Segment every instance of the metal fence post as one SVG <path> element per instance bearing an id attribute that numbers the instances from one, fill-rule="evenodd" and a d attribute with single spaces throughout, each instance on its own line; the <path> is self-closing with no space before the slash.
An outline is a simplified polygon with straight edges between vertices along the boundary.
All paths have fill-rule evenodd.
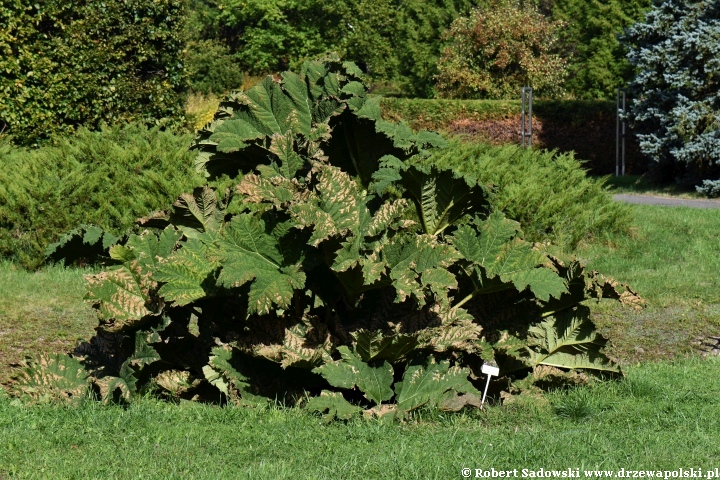
<path id="1" fill-rule="evenodd" d="M 626 111 L 626 91 L 618 88 L 616 99 L 616 177 L 621 175 L 624 176 L 626 171 L 625 152 L 626 124 L 624 116 Z M 621 111 L 623 117 L 621 122 Z"/>
<path id="2" fill-rule="evenodd" d="M 532 87 L 521 87 L 521 145 L 530 148 L 532 144 L 532 103 L 533 99 L 532 94 Z"/>

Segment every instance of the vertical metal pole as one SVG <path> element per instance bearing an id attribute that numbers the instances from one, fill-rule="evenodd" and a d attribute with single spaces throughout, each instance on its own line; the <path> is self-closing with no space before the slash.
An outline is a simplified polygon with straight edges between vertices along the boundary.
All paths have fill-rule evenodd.
<path id="1" fill-rule="evenodd" d="M 622 92 L 622 107 L 623 111 L 622 132 L 622 175 L 625 176 L 626 167 L 625 156 L 625 150 L 626 128 L 625 116 L 626 108 L 626 92 L 624 89 Z"/>
<path id="2" fill-rule="evenodd" d="M 615 176 L 619 178 L 620 164 L 620 93 L 621 91 L 618 87 L 616 94 L 616 169 Z"/>
<path id="3" fill-rule="evenodd" d="M 528 148 L 532 145 L 532 87 L 521 87 L 521 145 Z"/>
<path id="4" fill-rule="evenodd" d="M 532 112 L 533 94 L 532 87 L 528 87 L 529 101 L 529 122 L 528 143 L 528 147 L 529 149 L 532 145 L 532 121 L 533 119 Z"/>
<path id="5" fill-rule="evenodd" d="M 524 88 L 521 88 L 521 115 L 520 136 L 520 143 L 522 147 L 524 144 Z"/>

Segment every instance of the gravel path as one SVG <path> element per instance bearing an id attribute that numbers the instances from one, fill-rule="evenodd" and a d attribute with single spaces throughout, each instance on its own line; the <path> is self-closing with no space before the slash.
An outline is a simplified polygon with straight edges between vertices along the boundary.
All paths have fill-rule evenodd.
<path id="1" fill-rule="evenodd" d="M 688 199 L 675 198 L 654 196 L 650 195 L 630 194 L 617 194 L 612 197 L 616 200 L 627 203 L 663 206 L 683 206 L 697 208 L 720 208 L 720 200 Z"/>

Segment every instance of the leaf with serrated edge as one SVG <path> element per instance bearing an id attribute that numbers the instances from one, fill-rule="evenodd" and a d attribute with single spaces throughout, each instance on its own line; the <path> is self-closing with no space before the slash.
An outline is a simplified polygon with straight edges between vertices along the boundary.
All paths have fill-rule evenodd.
<path id="1" fill-rule="evenodd" d="M 139 330 L 135 335 L 135 350 L 129 360 L 130 364 L 136 368 L 141 369 L 145 366 L 160 360 L 160 356 L 154 348 L 148 344 L 146 339 L 147 333 Z"/>
<path id="2" fill-rule="evenodd" d="M 203 367 L 203 374 L 208 381 L 226 395 L 232 395 L 229 386 L 239 391 L 248 387 L 247 378 L 235 369 L 230 362 L 232 358 L 232 349 L 228 346 L 219 346 L 212 348 L 209 360 L 209 364 Z"/>
<path id="3" fill-rule="evenodd" d="M 325 166 L 321 168 L 318 180 L 317 190 L 319 194 L 313 202 L 295 205 L 291 207 L 290 212 L 296 222 L 298 228 L 313 227 L 313 233 L 308 243 L 314 247 L 332 236 L 344 234 L 358 228 L 361 223 L 361 215 L 370 215 L 364 204 L 364 193 L 360 191 L 356 183 L 349 175 L 338 168 Z"/>
<path id="4" fill-rule="evenodd" d="M 36 401 L 57 400 L 73 403 L 80 403 L 87 398 L 89 387 L 88 373 L 78 360 L 65 354 L 43 354 L 37 357 L 22 362 L 22 368 L 15 376 L 11 387 L 14 392 L 22 396 L 26 396 Z"/>
<path id="5" fill-rule="evenodd" d="M 397 403 L 399 412 L 407 412 L 426 404 L 437 406 L 447 391 L 453 390 L 459 393 L 479 393 L 468 381 L 469 370 L 456 367 L 450 367 L 449 362 L 445 361 L 438 363 L 431 356 L 426 365 L 414 365 L 407 367 L 397 393 Z"/>
<path id="6" fill-rule="evenodd" d="M 148 298 L 142 283 L 141 272 L 137 266 L 136 259 L 128 266 L 124 265 L 113 267 L 94 275 L 87 276 L 88 282 L 88 293 L 85 298 L 92 301 L 96 304 L 102 318 L 120 321 L 136 320 L 153 313 L 145 306 Z"/>
<path id="7" fill-rule="evenodd" d="M 250 215 L 239 215 L 234 217 L 229 227 L 218 241 L 220 261 L 223 267 L 218 278 L 218 283 L 227 287 L 239 287 L 251 281 L 249 296 L 249 313 L 268 313 L 274 304 L 282 309 L 288 306 L 294 291 L 303 287 L 305 282 L 305 275 L 297 265 L 282 266 L 283 260 L 277 239 L 264 231 L 264 222 Z"/>
<path id="8" fill-rule="evenodd" d="M 599 371 L 620 372 L 619 367 L 600 351 L 606 343 L 605 339 L 597 332 L 586 307 L 580 307 L 576 309 L 566 310 L 548 318 L 528 330 L 529 359 L 532 365 L 546 365 L 563 368 L 576 369 L 580 368 Z"/>
<path id="9" fill-rule="evenodd" d="M 174 224 L 179 227 L 188 238 L 197 238 L 202 232 L 215 232 L 219 230 L 223 223 L 224 213 L 218 205 L 216 196 L 214 190 L 206 186 L 195 188 L 192 194 L 188 193 L 183 193 L 173 205 L 174 212 L 171 218 Z"/>
<path id="10" fill-rule="evenodd" d="M 367 399 L 378 404 L 385 400 L 389 400 L 394 395 L 391 387 L 393 380 L 393 370 L 391 365 L 386 361 L 376 368 L 365 363 L 345 346 L 339 346 L 338 350 L 342 356 L 342 360 L 326 364 L 313 370 L 313 372 L 320 374 L 334 387 L 350 389 L 356 386 L 361 390 Z"/>
<path id="11" fill-rule="evenodd" d="M 169 302 L 173 302 L 181 306 L 186 305 L 206 295 L 207 293 L 204 285 L 208 277 L 216 268 L 216 262 L 211 259 L 208 254 L 208 247 L 200 239 L 190 239 L 186 242 L 182 243 L 180 248 L 171 255 L 159 267 L 153 277 L 156 281 L 165 283 L 157 292 Z"/>
<path id="12" fill-rule="evenodd" d="M 363 361 L 368 362 L 375 359 L 384 360 L 395 362 L 414 350 L 418 345 L 417 335 L 408 335 L 397 333 L 385 336 L 381 331 L 370 332 L 365 330 L 359 330 L 352 333 L 355 343 L 354 349 Z"/>
<path id="13" fill-rule="evenodd" d="M 470 226 L 462 226 L 451 236 L 451 242 L 464 258 L 483 268 L 488 279 L 498 278 L 505 283 L 512 282 L 516 289 L 522 291 L 528 288 L 541 300 L 548 301 L 551 296 L 557 298 L 568 291 L 565 282 L 554 270 L 545 266 L 548 257 L 533 248 L 529 243 L 515 237 L 519 227 L 517 223 L 506 219 L 499 213 L 493 213 L 489 218 L 480 224 L 479 234 Z"/>
<path id="14" fill-rule="evenodd" d="M 325 421 L 329 422 L 336 418 L 343 420 L 348 420 L 360 412 L 361 408 L 350 403 L 338 392 L 331 392 L 324 389 L 319 396 L 311 397 L 306 405 L 306 409 L 311 412 L 317 412 L 322 413 L 327 412 L 323 417 Z"/>

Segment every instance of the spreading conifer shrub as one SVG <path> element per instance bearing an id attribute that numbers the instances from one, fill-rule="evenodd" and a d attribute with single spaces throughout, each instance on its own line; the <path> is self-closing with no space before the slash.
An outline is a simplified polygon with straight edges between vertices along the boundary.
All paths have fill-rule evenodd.
<path id="1" fill-rule="evenodd" d="M 83 399 L 91 389 L 103 399 L 130 399 L 137 392 L 153 389 L 170 397 L 253 403 L 278 399 L 324 413 L 327 419 L 365 415 L 399 418 L 424 405 L 453 411 L 479 403 L 478 383 L 484 361 L 498 365 L 502 375 L 532 381 L 593 373 L 618 373 L 620 369 L 601 352 L 605 340 L 596 331 L 583 300 L 608 297 L 630 304 L 640 301 L 633 292 L 569 259 L 559 258 L 523 240 L 519 224 L 491 207 L 485 188 L 473 177 L 419 162 L 444 143 L 440 136 L 381 120 L 379 98 L 369 96 L 354 64 L 306 63 L 299 74 L 289 72 L 226 98 L 212 122 L 195 138 L 196 166 L 211 178 L 222 175 L 235 180 L 228 190 L 200 186 L 176 200 L 172 210 L 144 221 L 147 230 L 109 248 L 114 264 L 89 277 L 89 297 L 99 312 L 98 335 L 75 352 L 76 358 L 50 356 L 29 364 L 16 377 L 16 389 L 24 395 Z"/>
<path id="2" fill-rule="evenodd" d="M 46 248 L 64 234 L 82 224 L 95 224 L 117 237 L 133 226 L 136 219 L 150 211 L 163 208 L 181 193 L 202 180 L 190 166 L 192 155 L 186 150 L 191 140 L 190 135 L 178 135 L 135 124 L 117 126 L 96 132 L 81 129 L 76 135 L 58 139 L 51 144 L 37 149 L 27 149 L 7 144 L 0 146 L 0 257 L 11 259 L 28 268 L 35 268 L 44 262 Z"/>
<path id="3" fill-rule="evenodd" d="M 575 159 L 572 153 L 559 154 L 553 151 L 526 149 L 515 145 L 493 146 L 481 143 L 463 143 L 455 141 L 444 149 L 434 152 L 426 162 L 441 168 L 449 168 L 466 175 L 472 175 L 491 189 L 491 204 L 521 224 L 527 240 L 538 242 L 551 241 L 557 245 L 572 250 L 583 240 L 602 238 L 614 233 L 628 233 L 632 223 L 631 211 L 629 206 L 613 201 L 605 186 L 605 180 L 587 176 L 581 162 Z"/>

